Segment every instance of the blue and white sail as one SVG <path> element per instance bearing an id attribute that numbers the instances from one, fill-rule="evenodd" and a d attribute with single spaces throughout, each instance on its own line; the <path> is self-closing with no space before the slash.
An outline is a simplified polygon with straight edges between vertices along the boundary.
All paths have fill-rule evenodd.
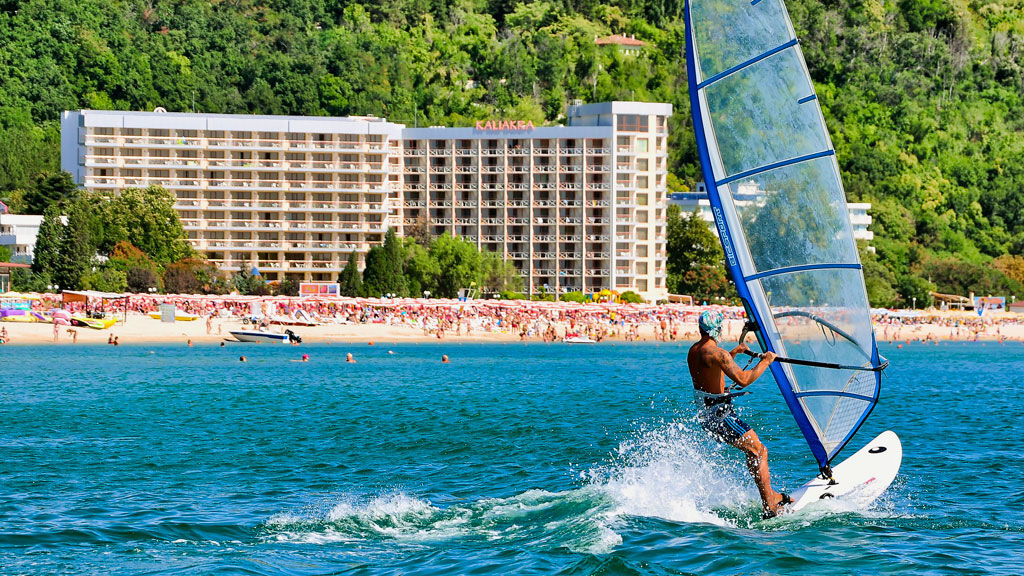
<path id="1" fill-rule="evenodd" d="M 834 150 L 794 30 L 782 0 L 690 0 L 685 4 L 688 77 L 696 137 L 709 197 L 730 272 L 753 320 L 757 323 L 761 347 L 785 357 L 846 366 L 842 369 L 774 362 L 771 370 L 794 417 L 823 471 L 854 434 L 878 401 L 881 373 L 861 267 Z"/>

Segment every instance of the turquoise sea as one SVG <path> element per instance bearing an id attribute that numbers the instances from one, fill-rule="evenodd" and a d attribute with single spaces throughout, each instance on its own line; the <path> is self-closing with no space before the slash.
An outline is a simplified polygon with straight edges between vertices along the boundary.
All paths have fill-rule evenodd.
<path id="1" fill-rule="evenodd" d="M 886 428 L 898 432 L 904 443 L 904 465 L 893 487 L 870 509 L 858 510 L 827 502 L 782 519 L 760 521 L 756 493 L 737 452 L 711 442 L 694 423 L 684 344 L 601 344 L 596 346 L 471 344 L 265 346 L 0 346 L 0 574 L 1021 574 L 1024 557 L 1024 465 L 1018 431 L 1024 406 L 1024 345 L 988 343 L 882 346 L 892 364 L 883 383 L 882 401 L 850 446 L 849 454 Z M 742 414 L 768 444 L 775 486 L 794 490 L 817 470 L 771 379 L 766 375 L 742 401 Z M 345 352 L 353 352 L 358 364 L 344 364 Z"/>

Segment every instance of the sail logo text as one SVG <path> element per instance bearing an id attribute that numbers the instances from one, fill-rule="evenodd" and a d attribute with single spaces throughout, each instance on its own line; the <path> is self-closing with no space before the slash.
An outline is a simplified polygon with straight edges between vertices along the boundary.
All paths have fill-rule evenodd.
<path id="1" fill-rule="evenodd" d="M 720 208 L 716 207 L 713 207 L 714 216 L 721 240 L 727 256 L 730 266 L 736 266 L 736 259 L 732 247 L 731 240 L 728 234 Z"/>
<path id="2" fill-rule="evenodd" d="M 488 131 L 520 131 L 533 130 L 535 127 L 531 120 L 488 120 L 486 121 L 476 121 L 475 126 L 475 130 Z"/>

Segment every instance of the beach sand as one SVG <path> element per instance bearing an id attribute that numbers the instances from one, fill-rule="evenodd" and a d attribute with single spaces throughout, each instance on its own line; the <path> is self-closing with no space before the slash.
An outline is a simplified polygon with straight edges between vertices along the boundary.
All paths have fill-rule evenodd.
<path id="1" fill-rule="evenodd" d="M 253 329 L 238 318 L 214 318 L 208 334 L 206 318 L 165 323 L 142 314 L 129 313 L 126 321 L 120 321 L 108 330 L 98 330 L 85 327 L 59 326 L 55 343 L 54 325 L 47 323 L 0 322 L 0 327 L 7 328 L 9 344 L 106 344 L 111 335 L 116 336 L 121 344 L 168 343 L 215 343 L 225 340 L 233 340 L 230 330 Z M 355 342 L 427 342 L 440 341 L 436 336 L 425 333 L 422 329 L 400 324 L 367 323 L 363 324 L 329 324 L 289 327 L 307 343 Z M 927 339 L 943 341 L 998 340 L 1024 341 L 1024 324 L 1010 322 L 990 325 L 978 333 L 962 328 L 958 331 L 953 327 L 936 323 L 926 323 L 898 326 L 875 326 L 877 341 L 898 343 Z M 470 334 L 457 335 L 453 330 L 445 334 L 445 341 L 484 342 L 519 342 L 519 334 L 475 330 Z M 727 320 L 722 342 L 727 347 L 737 339 L 742 325 L 739 320 Z M 640 341 L 654 341 L 657 324 L 639 324 Z M 696 326 L 680 326 L 678 341 L 693 341 L 697 339 Z M 622 340 L 624 331 L 617 327 L 608 340 Z M 273 326 L 270 331 L 282 332 L 285 327 Z M 535 336 L 527 341 L 540 341 Z"/>

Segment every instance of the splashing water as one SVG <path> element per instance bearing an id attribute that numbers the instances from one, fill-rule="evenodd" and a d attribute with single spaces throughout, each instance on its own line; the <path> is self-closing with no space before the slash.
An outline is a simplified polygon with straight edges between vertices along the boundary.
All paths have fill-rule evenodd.
<path id="1" fill-rule="evenodd" d="M 721 448 L 715 445 L 690 421 L 676 421 L 660 428 L 642 431 L 633 438 L 621 443 L 612 462 L 584 473 L 586 479 L 617 502 L 616 515 L 656 517 L 686 523 L 702 522 L 723 526 L 732 523 L 715 510 L 747 507 L 758 497 L 749 486 L 750 482 L 745 469 L 726 457 Z"/>
<path id="2" fill-rule="evenodd" d="M 401 492 L 364 498 L 348 496 L 325 511 L 274 515 L 264 526 L 269 537 L 279 541 L 315 544 L 364 540 L 391 540 L 423 544 L 457 539 L 514 542 L 542 548 L 564 547 L 574 551 L 605 554 L 623 542 L 615 529 L 625 516 L 654 517 L 677 522 L 734 526 L 741 510 L 756 508 L 757 494 L 753 492 L 745 469 L 730 458 L 690 422 L 676 422 L 642 431 L 620 444 L 608 463 L 581 473 L 582 488 L 560 492 L 530 490 L 509 498 L 496 498 L 443 508 Z"/>

